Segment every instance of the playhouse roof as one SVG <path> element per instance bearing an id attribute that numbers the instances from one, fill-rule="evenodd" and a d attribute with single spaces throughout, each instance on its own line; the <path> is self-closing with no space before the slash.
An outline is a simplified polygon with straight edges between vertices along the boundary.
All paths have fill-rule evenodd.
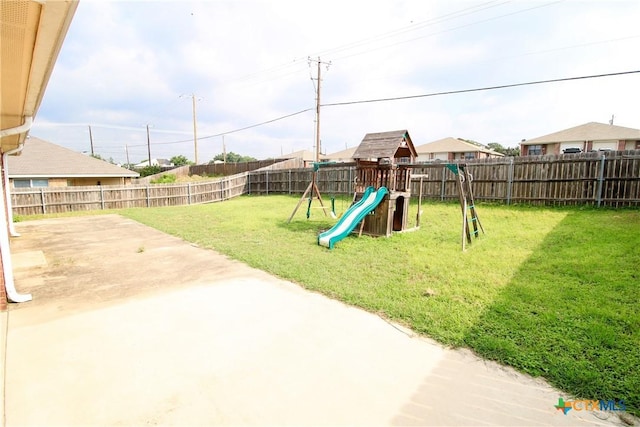
<path id="1" fill-rule="evenodd" d="M 400 148 L 408 149 L 410 153 L 410 157 L 415 158 L 417 154 L 411 139 L 407 130 L 388 131 L 387 132 L 371 133 L 366 134 L 364 138 L 353 154 L 353 159 L 389 158 L 393 158 Z"/>

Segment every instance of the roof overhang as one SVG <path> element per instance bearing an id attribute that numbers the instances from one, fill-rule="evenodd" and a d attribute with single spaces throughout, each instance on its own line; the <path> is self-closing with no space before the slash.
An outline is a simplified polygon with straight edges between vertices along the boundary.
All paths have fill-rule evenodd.
<path id="1" fill-rule="evenodd" d="M 2 0 L 0 4 L 0 130 L 4 133 L 13 133 L 8 130 L 23 126 L 27 129 L 19 129 L 16 133 L 0 137 L 0 149 L 2 153 L 15 149 L 24 142 L 28 132 L 27 125 L 36 114 L 41 102 L 56 60 L 78 4 L 78 0 Z"/>

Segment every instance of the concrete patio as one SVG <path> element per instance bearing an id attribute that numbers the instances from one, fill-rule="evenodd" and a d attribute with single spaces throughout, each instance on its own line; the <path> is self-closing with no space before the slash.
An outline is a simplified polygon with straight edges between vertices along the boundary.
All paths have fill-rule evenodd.
<path id="1" fill-rule="evenodd" d="M 447 349 L 368 312 L 346 305 L 158 231 L 117 215 L 108 215 L 32 221 L 16 224 L 22 236 L 11 241 L 17 290 L 34 295 L 31 302 L 9 306 L 5 404 L 7 425 L 511 425 L 547 425 L 568 426 L 623 425 L 616 415 L 601 412 L 571 411 L 566 415 L 554 408 L 559 397 L 569 398 L 541 381 L 480 359 L 468 351 Z"/>

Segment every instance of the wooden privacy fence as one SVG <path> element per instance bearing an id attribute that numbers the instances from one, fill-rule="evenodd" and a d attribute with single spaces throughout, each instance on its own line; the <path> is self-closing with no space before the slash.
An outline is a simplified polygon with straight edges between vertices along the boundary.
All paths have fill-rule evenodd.
<path id="1" fill-rule="evenodd" d="M 213 181 L 194 182 L 179 184 L 157 184 L 142 186 L 135 185 L 119 186 L 56 187 L 13 189 L 11 193 L 13 212 L 18 215 L 27 215 L 103 209 L 111 209 L 141 207 L 152 207 L 186 205 L 222 201 L 246 193 L 246 186 L 248 179 L 248 173 L 243 173 Z"/>
<path id="2" fill-rule="evenodd" d="M 585 205 L 619 207 L 640 206 L 640 150 L 629 151 L 587 153 L 576 155 L 513 157 L 467 161 L 468 169 L 473 176 L 474 199 L 512 204 L 517 203 L 548 205 Z M 244 194 L 302 194 L 312 178 L 313 168 L 283 169 L 267 169 L 238 174 L 211 181 L 190 183 L 117 186 L 21 188 L 11 190 L 13 212 L 19 215 L 66 212 L 84 210 L 185 205 L 220 201 Z M 422 176 L 422 191 L 424 199 L 457 200 L 456 177 L 443 163 L 413 165 L 413 174 Z M 353 194 L 356 174 L 355 164 L 341 164 L 320 168 L 317 175 L 317 185 L 324 196 Z M 420 181 L 414 180 L 411 185 L 411 192 L 415 197 L 419 192 Z"/>
<path id="3" fill-rule="evenodd" d="M 640 150 L 632 151 L 601 152 L 553 156 L 535 156 L 513 157 L 467 161 L 468 169 L 473 176 L 473 188 L 475 199 L 499 202 L 508 204 L 519 203 L 545 205 L 586 205 L 619 207 L 640 206 Z M 312 168 L 304 169 L 269 171 L 256 171 L 249 173 L 247 193 L 262 194 L 276 193 L 293 194 L 303 193 L 312 177 Z M 425 198 L 443 200 L 458 200 L 456 176 L 441 162 L 413 166 L 413 172 L 427 177 L 422 179 L 422 193 Z M 351 165 L 321 167 L 316 175 L 320 192 L 327 195 L 352 193 L 354 188 L 355 166 Z M 419 182 L 414 180 L 410 188 L 414 196 L 419 193 Z"/>

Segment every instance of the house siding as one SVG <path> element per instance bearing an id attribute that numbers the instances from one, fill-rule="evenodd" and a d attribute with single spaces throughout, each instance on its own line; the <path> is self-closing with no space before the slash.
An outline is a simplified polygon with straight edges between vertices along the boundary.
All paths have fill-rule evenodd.
<path id="1" fill-rule="evenodd" d="M 31 178 L 34 179 L 46 179 L 48 182 L 48 187 L 53 187 L 55 188 L 73 186 L 83 186 L 106 185 L 131 185 L 131 178 L 127 177 L 126 178 L 120 177 L 102 177 L 80 178 L 45 178 Z M 10 179 L 10 184 L 11 188 L 15 188 L 13 184 L 13 179 Z"/>
<path id="2" fill-rule="evenodd" d="M 67 184 L 67 179 L 65 178 L 49 178 L 48 181 L 49 187 L 65 187 L 69 184 Z"/>
<path id="3" fill-rule="evenodd" d="M 601 150 L 617 150 L 618 148 L 618 141 L 597 141 L 593 142 L 589 142 L 587 145 L 587 150 L 585 151 L 589 151 L 594 150 L 594 151 Z"/>
<path id="4" fill-rule="evenodd" d="M 65 179 L 65 185 L 72 186 L 82 186 L 105 185 L 129 185 L 132 179 L 128 178 L 126 180 L 121 177 L 92 177 L 90 178 L 69 178 Z"/>

